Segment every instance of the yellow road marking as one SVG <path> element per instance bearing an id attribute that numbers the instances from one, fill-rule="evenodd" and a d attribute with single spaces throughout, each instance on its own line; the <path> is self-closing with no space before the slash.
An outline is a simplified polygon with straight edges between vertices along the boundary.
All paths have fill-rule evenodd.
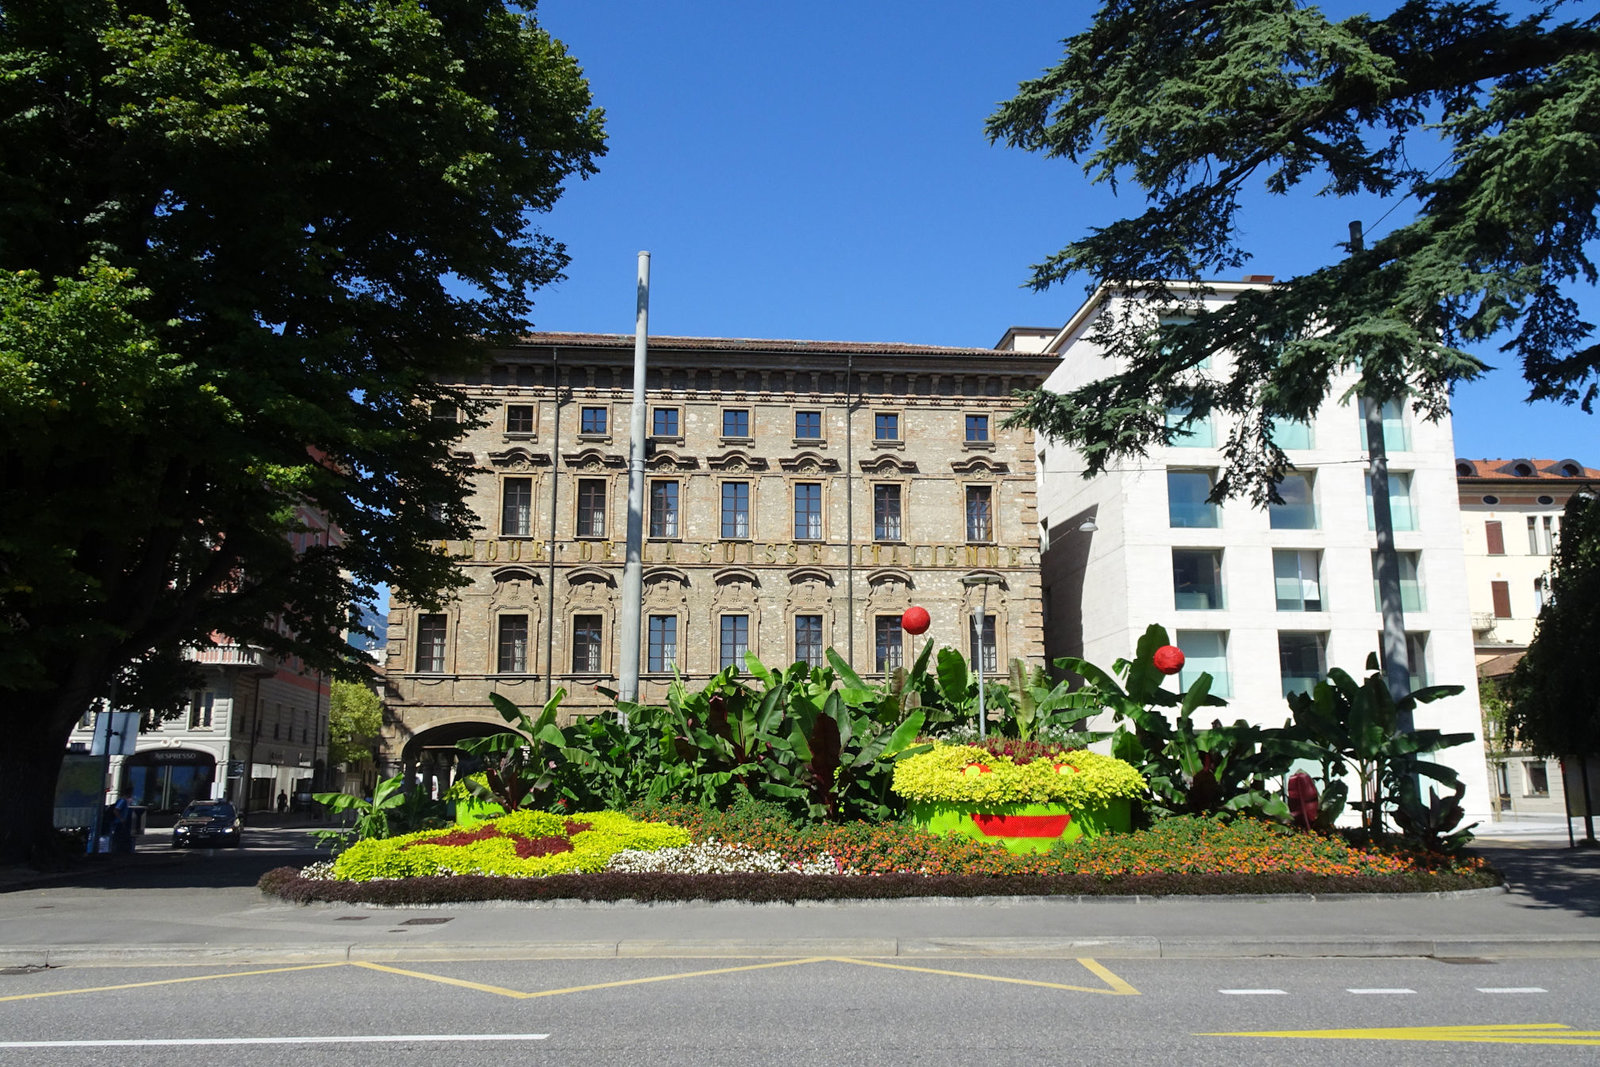
<path id="1" fill-rule="evenodd" d="M 291 966 L 214 975 L 207 975 L 85 988 L 13 995 L 0 997 L 0 1002 L 16 1001 L 168 985 L 238 977 L 242 977 L 345 966 L 344 962 Z"/>
<path id="2" fill-rule="evenodd" d="M 1600 1046 L 1600 1031 L 1579 1031 L 1557 1023 L 1449 1026 L 1216 1033 L 1199 1034 L 1195 1036 L 1268 1037 L 1315 1039 L 1414 1041 L 1433 1042 Z"/>
<path id="3" fill-rule="evenodd" d="M 1027 985 L 1069 991 L 1109 995 L 1140 995 L 1138 991 L 1126 982 L 1092 959 L 1078 958 L 1077 962 L 1106 982 L 1110 988 L 1087 987 L 1040 981 L 889 963 L 871 960 L 850 958 L 833 958 L 838 962 L 852 963 L 865 966 L 1003 983 Z"/>
<path id="4" fill-rule="evenodd" d="M 792 966 L 825 961 L 828 957 L 785 960 L 691 972 L 686 972 L 539 991 L 525 992 L 458 979 L 363 962 L 355 962 L 350 965 L 475 990 L 518 999 L 531 999 L 604 989 L 691 978 L 712 976 L 764 969 Z"/>

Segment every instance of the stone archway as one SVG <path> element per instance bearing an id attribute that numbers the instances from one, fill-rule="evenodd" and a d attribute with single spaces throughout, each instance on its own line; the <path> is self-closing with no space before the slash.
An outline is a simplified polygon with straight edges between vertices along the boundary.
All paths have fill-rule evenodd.
<path id="1" fill-rule="evenodd" d="M 480 720 L 459 720 L 436 724 L 412 735 L 401 750 L 401 763 L 408 782 L 421 782 L 433 797 L 441 796 L 460 777 L 477 769 L 477 761 L 457 747 L 458 743 L 467 739 L 512 732 L 502 725 Z"/>

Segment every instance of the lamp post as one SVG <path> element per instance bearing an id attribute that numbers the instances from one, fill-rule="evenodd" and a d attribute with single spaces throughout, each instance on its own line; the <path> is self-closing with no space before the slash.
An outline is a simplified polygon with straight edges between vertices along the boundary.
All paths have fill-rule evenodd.
<path id="1" fill-rule="evenodd" d="M 981 605 L 975 605 L 973 613 L 975 654 L 978 694 L 978 735 L 980 741 L 986 738 L 986 708 L 983 667 L 986 646 L 984 638 L 987 613 L 988 586 L 1002 584 L 1002 579 L 994 575 L 977 574 L 962 577 L 962 585 L 968 587 L 982 587 Z"/>

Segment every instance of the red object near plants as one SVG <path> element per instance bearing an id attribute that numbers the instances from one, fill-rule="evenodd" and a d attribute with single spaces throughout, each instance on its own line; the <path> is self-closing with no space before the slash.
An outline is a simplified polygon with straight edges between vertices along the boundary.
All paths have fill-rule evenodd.
<path id="1" fill-rule="evenodd" d="M 1164 645 L 1156 650 L 1153 656 L 1154 666 L 1165 675 L 1171 675 L 1177 673 L 1184 667 L 1185 657 L 1181 649 L 1172 645 Z"/>
<path id="2" fill-rule="evenodd" d="M 927 610 L 919 606 L 912 606 L 905 611 L 902 616 L 902 629 L 906 632 L 913 635 L 920 635 L 927 631 L 931 622 L 931 618 Z"/>
<path id="3" fill-rule="evenodd" d="M 1294 824 L 1309 831 L 1317 821 L 1319 814 L 1319 800 L 1317 788 L 1311 776 L 1304 771 L 1298 771 L 1290 776 L 1287 785 L 1288 800 L 1291 818 Z"/>

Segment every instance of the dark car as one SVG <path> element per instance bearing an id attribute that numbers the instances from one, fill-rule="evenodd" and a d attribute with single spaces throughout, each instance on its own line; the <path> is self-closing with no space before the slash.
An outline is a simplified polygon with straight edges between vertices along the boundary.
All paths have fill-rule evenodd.
<path id="1" fill-rule="evenodd" d="M 209 845 L 218 844 L 235 847 L 241 844 L 241 824 L 234 806 L 226 801 L 209 800 L 196 800 L 188 804 L 173 827 L 172 847 L 183 847 L 196 844 Z"/>

